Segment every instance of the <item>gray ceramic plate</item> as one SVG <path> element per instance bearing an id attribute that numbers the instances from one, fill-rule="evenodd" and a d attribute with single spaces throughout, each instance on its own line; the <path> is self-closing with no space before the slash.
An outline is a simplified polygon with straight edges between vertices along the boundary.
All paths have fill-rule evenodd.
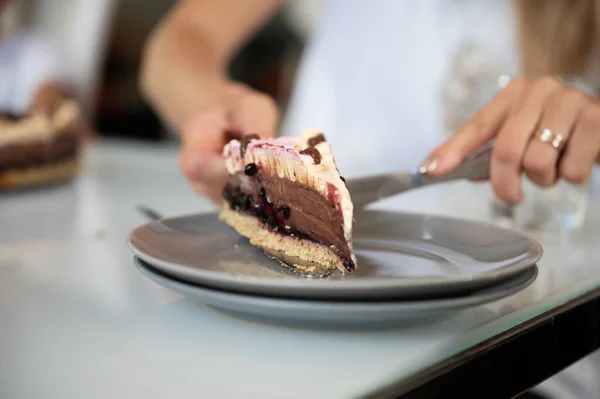
<path id="1" fill-rule="evenodd" d="M 452 316 L 460 311 L 497 300 L 513 294 L 525 288 L 536 279 L 538 271 L 537 266 L 533 266 L 518 274 L 494 286 L 460 297 L 443 299 L 408 301 L 369 301 L 359 302 L 306 300 L 257 296 L 217 290 L 174 280 L 135 257 L 135 262 L 139 270 L 146 276 L 157 283 L 219 310 L 244 318 L 275 324 L 280 324 L 299 327 L 337 329 L 367 329 L 400 326 L 433 322 L 441 318 Z"/>
<path id="2" fill-rule="evenodd" d="M 340 299 L 353 300 L 394 298 L 398 299 L 440 297 L 467 293 L 488 286 L 525 270 L 540 258 L 543 251 L 537 242 L 517 232 L 480 222 L 416 214 L 375 211 L 367 211 L 356 215 L 354 245 L 358 260 L 358 271 L 347 275 L 335 274 L 323 279 L 300 277 L 278 263 L 266 257 L 262 251 L 252 246 L 213 214 L 195 215 L 150 222 L 133 230 L 128 237 L 128 244 L 137 256 L 162 272 L 181 280 L 209 287 L 250 294 L 316 299 Z"/>

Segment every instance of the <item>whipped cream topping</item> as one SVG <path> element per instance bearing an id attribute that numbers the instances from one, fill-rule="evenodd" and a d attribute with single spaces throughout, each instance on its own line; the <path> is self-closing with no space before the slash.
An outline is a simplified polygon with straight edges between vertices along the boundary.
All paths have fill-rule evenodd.
<path id="1" fill-rule="evenodd" d="M 344 236 L 351 246 L 353 223 L 353 206 L 349 192 L 339 173 L 332 153 L 330 144 L 326 141 L 322 141 L 313 147 L 319 151 L 322 161 L 317 165 L 311 155 L 299 153 L 308 147 L 308 141 L 322 132 L 317 129 L 305 129 L 299 137 L 281 137 L 274 139 L 254 139 L 247 145 L 245 153 L 242 158 L 241 143 L 237 140 L 232 140 L 225 147 L 223 153 L 228 173 L 233 174 L 243 170 L 248 163 L 255 163 L 261 168 L 269 173 L 301 183 L 307 184 L 329 198 L 333 197 L 334 201 L 339 203 L 344 222 Z"/>
<path id="2" fill-rule="evenodd" d="M 15 121 L 6 120 L 0 119 L 0 146 L 10 145 L 11 144 L 50 140 L 60 134 L 67 132 L 72 124 L 76 122 L 80 115 L 78 106 L 74 103 L 70 101 L 64 101 L 51 113 L 42 111 L 31 114 Z"/>

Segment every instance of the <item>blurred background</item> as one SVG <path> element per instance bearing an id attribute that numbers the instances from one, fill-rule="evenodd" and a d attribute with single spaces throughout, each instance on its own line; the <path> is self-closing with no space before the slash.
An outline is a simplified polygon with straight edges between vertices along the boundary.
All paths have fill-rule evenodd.
<path id="1" fill-rule="evenodd" d="M 74 94 L 83 106 L 87 115 L 103 136 L 157 141 L 172 140 L 173 136 L 162 125 L 152 110 L 143 100 L 138 90 L 137 79 L 143 45 L 152 29 L 173 5 L 174 0 L 13 0 L 7 4 L 2 16 L 2 30 L 5 37 L 29 29 L 52 42 L 62 58 L 68 61 Z M 300 54 L 318 13 L 322 0 L 289 1 L 282 9 L 242 50 L 232 64 L 230 72 L 234 78 L 273 96 L 284 111 L 287 102 Z"/>

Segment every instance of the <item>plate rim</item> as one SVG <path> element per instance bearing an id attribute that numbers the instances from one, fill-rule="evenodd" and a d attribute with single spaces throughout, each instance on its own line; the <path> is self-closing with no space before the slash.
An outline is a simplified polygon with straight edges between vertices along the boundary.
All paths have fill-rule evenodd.
<path id="1" fill-rule="evenodd" d="M 138 257 L 168 275 L 180 277 L 195 284 L 201 283 L 216 288 L 233 286 L 242 292 L 253 293 L 264 291 L 265 287 L 278 290 L 307 290 L 337 292 L 345 292 L 349 290 L 354 290 L 360 292 L 372 288 L 362 280 L 353 280 L 345 279 L 328 281 L 325 285 L 322 280 L 318 280 L 300 277 L 296 279 L 284 279 L 243 275 L 240 279 L 234 274 L 213 271 L 175 263 L 153 256 L 136 247 L 132 239 L 136 232 L 148 228 L 153 223 L 187 219 L 193 217 L 218 217 L 218 212 L 204 212 L 177 216 L 150 221 L 136 227 L 127 234 L 126 241 L 131 251 Z M 409 287 L 413 290 L 434 286 L 443 287 L 473 284 L 477 281 L 481 285 L 508 278 L 525 270 L 538 262 L 544 253 L 543 248 L 537 240 L 519 231 L 500 226 L 484 221 L 414 212 L 375 210 L 363 210 L 362 212 L 390 212 L 411 217 L 418 217 L 424 220 L 429 219 L 457 221 L 463 223 L 474 224 L 503 231 L 507 231 L 528 241 L 534 248 L 530 257 L 516 262 L 512 265 L 480 274 L 476 280 L 474 275 L 464 275 L 451 279 L 441 276 L 430 276 L 406 279 L 377 279 L 377 290 L 401 290 Z M 298 297 L 306 297 L 305 294 Z"/>
<path id="2" fill-rule="evenodd" d="M 470 295 L 457 297 L 409 300 L 387 300 L 356 302 L 317 300 L 298 298 L 290 298 L 272 297 L 220 290 L 177 280 L 166 275 L 162 276 L 152 270 L 152 266 L 138 257 L 134 257 L 134 263 L 136 267 L 145 277 L 167 289 L 175 291 L 182 295 L 198 299 L 168 286 L 160 282 L 166 280 L 170 284 L 181 287 L 185 290 L 195 290 L 219 297 L 234 298 L 245 302 L 264 307 L 274 303 L 282 304 L 276 307 L 287 306 L 289 310 L 303 306 L 326 306 L 330 308 L 341 309 L 348 311 L 364 311 L 374 307 L 397 311 L 401 306 L 401 310 L 414 312 L 429 309 L 434 306 L 436 310 L 458 310 L 478 306 L 509 297 L 525 289 L 534 283 L 539 275 L 539 267 L 534 264 L 512 277 L 490 287 L 482 289 Z M 514 284 L 506 287 L 498 291 L 498 286 L 505 286 L 510 283 Z M 522 279 L 518 284 L 514 281 L 518 279 Z"/>

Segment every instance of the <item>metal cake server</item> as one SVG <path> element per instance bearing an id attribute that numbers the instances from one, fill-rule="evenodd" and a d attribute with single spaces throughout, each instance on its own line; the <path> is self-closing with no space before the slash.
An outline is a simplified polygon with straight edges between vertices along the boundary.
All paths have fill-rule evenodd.
<path id="1" fill-rule="evenodd" d="M 397 172 L 379 175 L 350 179 L 347 180 L 346 184 L 349 190 L 355 210 L 361 208 L 373 202 L 413 189 L 434 184 L 464 179 L 489 179 L 490 169 L 491 150 L 493 146 L 493 142 L 489 142 L 476 150 L 468 157 L 454 170 L 446 174 L 438 176 L 429 176 L 420 172 L 418 169 L 412 172 Z"/>

